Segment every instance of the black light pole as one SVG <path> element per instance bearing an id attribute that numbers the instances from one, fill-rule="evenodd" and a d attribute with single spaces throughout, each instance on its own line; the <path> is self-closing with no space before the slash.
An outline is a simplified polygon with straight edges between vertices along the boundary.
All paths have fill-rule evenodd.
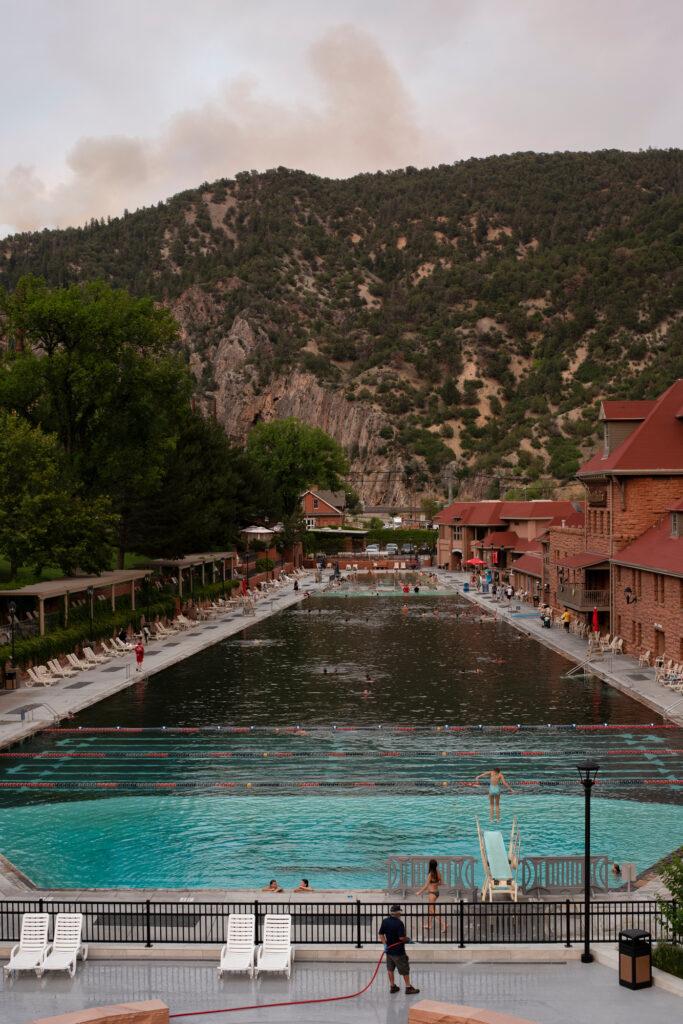
<path id="1" fill-rule="evenodd" d="M 585 828 L 584 851 L 584 950 L 581 956 L 581 963 L 593 963 L 593 956 L 590 950 L 591 929 L 590 924 L 590 903 L 591 869 L 590 843 L 591 839 L 590 829 L 591 825 L 591 794 L 600 765 L 592 761 L 586 761 L 576 766 L 585 795 Z"/>
<path id="2" fill-rule="evenodd" d="M 11 664 L 13 670 L 15 667 L 15 639 L 16 603 L 10 600 L 8 608 L 10 616 L 11 644 Z"/>
<path id="3" fill-rule="evenodd" d="M 89 632 L 90 644 L 93 645 L 93 601 L 94 589 L 91 585 L 86 588 L 86 592 L 89 602 Z"/>

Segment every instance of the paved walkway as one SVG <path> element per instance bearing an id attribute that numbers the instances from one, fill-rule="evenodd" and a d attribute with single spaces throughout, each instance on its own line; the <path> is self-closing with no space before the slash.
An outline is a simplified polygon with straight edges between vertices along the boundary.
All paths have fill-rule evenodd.
<path id="1" fill-rule="evenodd" d="M 0 750 L 43 729 L 50 724 L 73 715 L 142 679 L 147 678 L 197 653 L 302 600 L 305 591 L 316 592 L 323 586 L 313 584 L 312 577 L 300 581 L 300 590 L 295 592 L 290 584 L 257 603 L 255 616 L 244 616 L 240 610 L 234 609 L 209 621 L 201 622 L 164 640 L 154 640 L 146 650 L 143 673 L 136 673 L 133 653 L 127 658 L 116 658 L 47 687 L 23 688 L 0 693 Z"/>
<path id="2" fill-rule="evenodd" d="M 506 1012 L 545 1024 L 665 1024 L 681 1019 L 681 998 L 656 988 L 633 992 L 618 986 L 616 971 L 598 964 L 562 963 L 483 963 L 413 964 L 412 982 L 422 990 L 418 996 L 389 995 L 384 968 L 369 991 L 357 999 L 325 1005 L 288 1006 L 243 1013 L 236 1020 L 266 1024 L 331 1024 L 406 1024 L 408 1007 L 425 998 Z M 358 991 L 366 985 L 372 973 L 371 964 L 327 963 L 303 963 L 295 961 L 291 981 L 280 975 L 264 976 L 252 982 L 245 974 L 218 979 L 215 963 L 88 961 L 80 966 L 73 982 L 63 973 L 38 981 L 34 975 L 22 974 L 13 982 L 5 982 L 0 995 L 0 1020 L 5 1024 L 23 1024 L 36 1018 L 98 1005 L 158 998 L 169 1004 L 172 1013 L 292 1000 L 340 996 Z M 481 960 L 486 962 L 486 950 L 481 951 Z M 205 1020 L 224 1020 L 220 1015 Z"/>
<path id="3" fill-rule="evenodd" d="M 587 641 L 555 627 L 549 630 L 542 626 L 537 611 L 530 605 L 514 600 L 510 603 L 471 590 L 465 594 L 462 585 L 469 579 L 469 574 L 439 571 L 439 576 L 447 581 L 451 588 L 467 599 L 508 622 L 516 628 L 577 664 L 585 662 L 588 656 Z M 627 655 L 604 655 L 601 659 L 590 661 L 590 673 L 675 723 L 683 725 L 683 697 L 655 682 L 655 669 L 641 667 L 635 659 Z"/>

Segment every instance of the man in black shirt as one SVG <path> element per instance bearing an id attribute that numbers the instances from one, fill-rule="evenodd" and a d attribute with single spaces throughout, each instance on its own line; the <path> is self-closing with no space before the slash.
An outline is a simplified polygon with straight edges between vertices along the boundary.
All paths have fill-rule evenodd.
<path id="1" fill-rule="evenodd" d="M 406 994 L 417 994 L 420 990 L 412 986 L 409 973 L 409 958 L 405 951 L 404 943 L 410 941 L 406 934 L 405 927 L 400 918 L 401 910 L 400 905 L 392 905 L 390 909 L 390 915 L 383 920 L 379 932 L 379 939 L 385 944 L 386 958 L 386 964 L 390 986 L 390 990 L 392 994 L 399 992 L 400 988 L 395 982 L 395 970 L 404 978 Z"/>

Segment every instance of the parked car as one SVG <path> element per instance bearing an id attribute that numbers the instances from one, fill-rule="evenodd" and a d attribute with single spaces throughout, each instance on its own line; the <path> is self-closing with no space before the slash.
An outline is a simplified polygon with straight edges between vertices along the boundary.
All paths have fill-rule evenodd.
<path id="1" fill-rule="evenodd" d="M 401 546 L 400 551 L 402 555 L 412 555 L 416 553 L 416 546 L 410 543 L 406 543 Z"/>
<path id="2" fill-rule="evenodd" d="M 388 543 L 386 547 L 386 552 L 388 556 L 394 556 L 398 555 L 399 551 L 398 544 L 394 543 Z"/>
<path id="3" fill-rule="evenodd" d="M 380 545 L 373 543 L 366 546 L 366 552 L 368 555 L 379 556 L 380 552 Z"/>

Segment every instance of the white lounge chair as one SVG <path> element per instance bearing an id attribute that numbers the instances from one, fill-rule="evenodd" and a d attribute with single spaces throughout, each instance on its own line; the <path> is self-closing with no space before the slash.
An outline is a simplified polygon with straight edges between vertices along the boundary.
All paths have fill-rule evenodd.
<path id="1" fill-rule="evenodd" d="M 46 970 L 66 970 L 73 979 L 78 959 L 87 960 L 88 946 L 82 943 L 82 932 L 83 914 L 75 914 L 63 913 L 56 916 L 53 941 L 50 945 L 46 956 L 36 968 L 36 974 L 39 978 Z"/>
<path id="2" fill-rule="evenodd" d="M 40 674 L 37 669 L 29 668 L 27 669 L 28 679 L 25 684 L 29 687 L 36 685 L 43 686 L 51 686 L 56 681 L 55 677 L 48 674 Z"/>
<path id="3" fill-rule="evenodd" d="M 117 649 L 123 653 L 128 653 L 134 649 L 132 644 L 122 642 L 118 637 L 114 637 L 111 642 Z"/>
<path id="4" fill-rule="evenodd" d="M 286 914 L 282 915 L 266 914 L 264 918 L 263 943 L 258 949 L 256 958 L 255 973 L 257 977 L 260 971 L 284 972 L 289 979 L 291 973 L 291 967 L 294 957 L 294 951 L 291 944 L 291 915 Z"/>
<path id="5" fill-rule="evenodd" d="M 76 675 L 76 673 L 73 669 L 62 666 L 58 659 L 54 659 L 47 661 L 48 669 L 57 677 L 61 678 L 72 677 Z"/>
<path id="6" fill-rule="evenodd" d="M 9 962 L 3 966 L 3 971 L 7 974 L 21 970 L 35 970 L 42 964 L 48 948 L 49 913 L 25 913 L 22 918 L 20 941 L 11 950 Z"/>
<path id="7" fill-rule="evenodd" d="M 97 655 L 90 647 L 86 647 L 83 649 L 84 659 L 91 664 L 102 664 L 109 660 L 109 658 L 103 655 Z"/>
<path id="8" fill-rule="evenodd" d="M 256 948 L 254 940 L 255 934 L 255 914 L 229 914 L 226 943 L 221 949 L 218 973 L 221 978 L 224 972 L 239 972 L 246 971 L 252 979 L 254 975 L 254 964 Z"/>
<path id="9" fill-rule="evenodd" d="M 82 661 L 74 654 L 70 654 L 72 653 L 66 655 L 67 660 L 72 668 L 79 670 L 84 670 L 88 669 L 88 665 L 86 661 Z"/>
<path id="10" fill-rule="evenodd" d="M 501 831 L 482 830 L 477 818 L 477 827 L 482 863 L 484 871 L 484 884 L 482 888 L 482 903 L 487 900 L 492 903 L 494 894 L 509 895 L 515 903 L 518 897 L 518 886 L 516 878 L 519 861 L 520 836 L 516 816 L 513 820 L 508 850 L 506 851 Z"/>
<path id="11" fill-rule="evenodd" d="M 111 641 L 108 642 L 102 639 L 101 644 L 102 648 L 113 657 L 120 657 L 127 653 L 126 651 L 120 649 Z"/>

